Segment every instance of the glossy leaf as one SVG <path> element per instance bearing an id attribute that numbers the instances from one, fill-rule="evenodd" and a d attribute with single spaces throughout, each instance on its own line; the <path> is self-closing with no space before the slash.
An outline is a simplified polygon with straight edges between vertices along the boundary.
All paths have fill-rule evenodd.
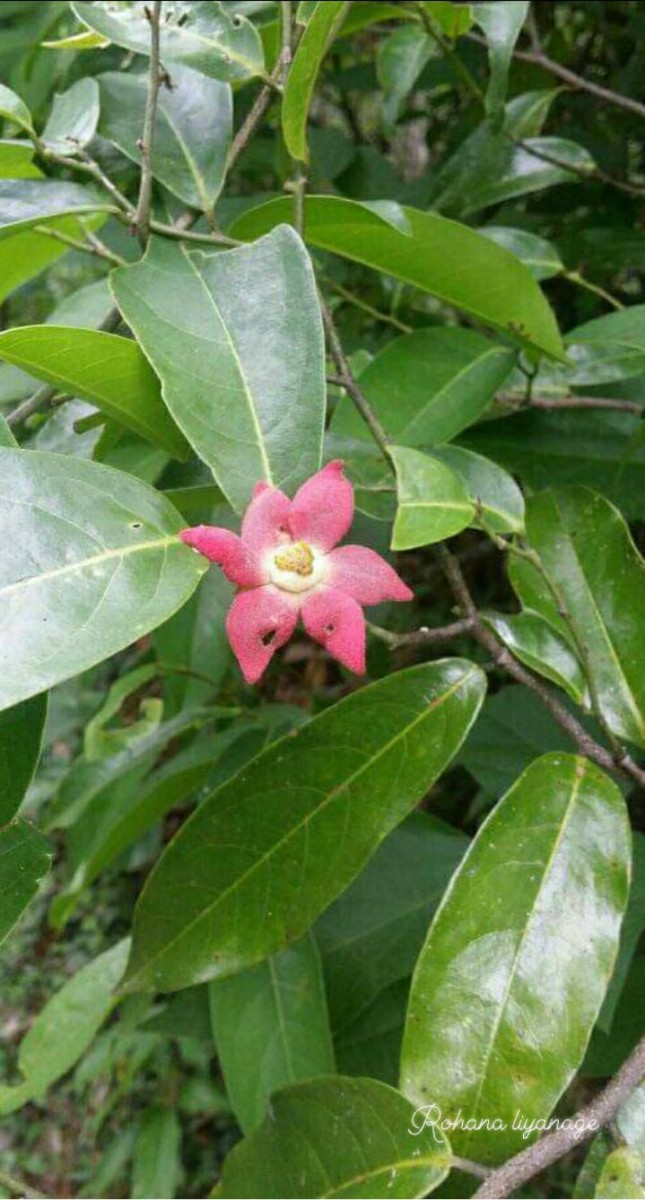
<path id="1" fill-rule="evenodd" d="M 95 79 L 87 77 L 78 80 L 66 92 L 55 94 L 50 114 L 42 134 L 42 141 L 51 152 L 72 157 L 94 137 L 99 119 L 99 88 Z"/>
<path id="2" fill-rule="evenodd" d="M 109 39 L 88 29 L 81 32 L 57 39 L 44 41 L 40 44 L 45 48 L 59 50 L 71 50 L 78 51 L 102 49 L 110 45 Z"/>
<path id="3" fill-rule="evenodd" d="M 123 972 L 129 944 L 126 938 L 84 966 L 52 997 L 40 1012 L 22 1041 L 17 1064 L 25 1081 L 12 1087 L 0 1085 L 0 1114 L 10 1113 L 33 1098 L 40 1099 L 51 1085 L 70 1070 L 88 1047 L 115 1005 L 114 992 Z"/>
<path id="4" fill-rule="evenodd" d="M 34 148 L 32 143 L 25 141 L 1 139 L 0 144 L 0 178 L 22 179 L 27 178 L 41 178 L 42 174 L 38 167 L 33 163 Z"/>
<path id="5" fill-rule="evenodd" d="M 43 731 L 47 710 L 47 695 L 43 694 L 0 713 L 0 826 L 4 825 L 15 816 L 34 774 L 40 755 Z"/>
<path id="6" fill-rule="evenodd" d="M 0 447 L 4 447 L 13 448 L 19 446 L 5 418 L 0 413 Z"/>
<path id="7" fill-rule="evenodd" d="M 633 849 L 632 862 L 632 877 L 628 904 L 622 926 L 619 952 L 610 984 L 597 1025 L 598 1029 L 610 1032 L 618 1003 L 643 932 L 645 928 L 645 834 L 637 830 L 632 830 Z"/>
<path id="8" fill-rule="evenodd" d="M 319 306 L 310 261 L 296 233 L 284 227 L 254 245 L 219 254 L 188 256 L 178 245 L 154 239 L 143 261 L 112 274 L 116 301 L 162 381 L 163 396 L 179 427 L 209 467 L 233 507 L 239 512 L 247 505 L 256 482 L 263 480 L 291 492 L 320 466 L 325 395 L 323 338 Z M 240 278 L 244 278 L 245 302 L 240 302 Z"/>
<path id="9" fill-rule="evenodd" d="M 506 0 L 503 4 L 495 3 L 476 3 L 471 6 L 476 21 L 485 33 L 487 42 L 491 76 L 486 95 L 486 107 L 489 115 L 496 120 L 502 112 L 507 90 L 508 76 L 513 50 L 529 10 L 528 0 Z"/>
<path id="10" fill-rule="evenodd" d="M 161 24 L 160 41 L 161 60 L 166 64 L 180 63 L 212 78 L 227 81 L 244 80 L 263 73 L 264 66 L 262 45 L 257 29 L 246 17 L 233 15 L 224 4 L 201 0 L 201 2 L 175 4 L 168 18 Z M 110 4 L 95 3 L 90 0 L 73 0 L 71 8 L 82 23 L 114 44 L 143 55 L 150 55 L 150 25 L 145 13 L 145 3 L 138 2 L 126 9 L 116 9 Z"/>
<path id="11" fill-rule="evenodd" d="M 481 524 L 498 533 L 521 532 L 524 527 L 524 498 L 514 479 L 495 462 L 457 446 L 449 445 L 429 448 L 429 454 L 443 463 L 460 478 L 466 493 L 476 509 L 475 524 Z"/>
<path id="12" fill-rule="evenodd" d="M 33 134 L 33 127 L 31 115 L 27 106 L 21 98 L 7 86 L 0 84 L 0 117 L 13 123 L 29 135 Z"/>
<path id="13" fill-rule="evenodd" d="M 232 124 L 232 98 L 230 86 L 186 67 L 174 66 L 172 72 L 172 88 L 160 88 L 151 161 L 153 175 L 176 196 L 190 206 L 211 213 L 223 183 Z M 101 103 L 100 134 L 119 148 L 124 155 L 139 165 L 141 155 L 136 145 L 143 123 L 147 91 L 147 76 L 111 72 L 99 76 Z"/>
<path id="14" fill-rule="evenodd" d="M 225 618 L 235 590 L 219 571 L 208 571 L 194 596 L 169 621 L 155 631 L 153 638 L 158 657 L 164 668 L 164 694 L 168 713 L 177 712 L 183 708 L 205 703 L 209 697 L 215 694 L 232 660 L 232 656 L 225 632 Z M 212 524 L 220 524 L 218 512 L 212 519 Z M 199 523 L 189 516 L 189 524 Z"/>
<path id="15" fill-rule="evenodd" d="M 645 1200 L 645 1156 L 630 1147 L 620 1147 L 612 1151 L 605 1161 L 596 1186 L 595 1197 L 604 1200 Z"/>
<path id="16" fill-rule="evenodd" d="M 645 305 L 635 305 L 595 319 L 570 331 L 566 337 L 568 361 L 573 365 L 566 371 L 566 379 L 570 386 L 598 385 L 623 379 L 642 374 L 645 370 Z"/>
<path id="17" fill-rule="evenodd" d="M 357 1198 L 384 1195 L 395 1198 L 428 1196 L 440 1183 L 449 1171 L 450 1149 L 444 1137 L 430 1128 L 414 1136 L 414 1108 L 397 1091 L 374 1080 L 340 1077 L 322 1078 L 281 1090 L 273 1097 L 270 1115 L 260 1129 L 235 1148 L 226 1161 L 218 1194 L 223 1199 L 261 1196 L 287 1199 L 301 1197 Z"/>
<path id="18" fill-rule="evenodd" d="M 335 1030 L 342 1029 L 372 1004 L 378 995 L 398 980 L 410 976 L 426 933 L 429 918 L 436 907 L 451 876 L 468 846 L 468 838 L 425 812 L 412 814 L 386 838 L 357 879 L 317 921 L 314 932 L 322 954 L 331 1018 Z"/>
<path id="19" fill-rule="evenodd" d="M 397 981 L 377 994 L 373 1001 L 335 1035 L 335 1052 L 339 1072 L 353 1076 L 374 1078 L 396 1087 L 398 1082 L 401 1045 L 411 979 L 409 977 Z"/>
<path id="20" fill-rule="evenodd" d="M 38 180 L 12 180 L 0 179 L 0 240 L 10 237 L 22 230 L 41 224 L 48 224 L 51 219 L 68 215 L 79 215 L 113 211 L 112 207 L 88 188 L 79 184 L 48 179 Z"/>
<path id="21" fill-rule="evenodd" d="M 581 487 L 542 492 L 531 499 L 527 507 L 527 535 L 571 620 L 563 623 L 556 603 L 540 580 L 536 593 L 534 571 L 530 563 L 514 564 L 512 581 L 523 603 L 541 613 L 552 624 L 569 628 L 578 648 L 583 647 L 590 688 L 613 732 L 640 745 L 645 744 L 645 681 L 642 630 L 645 619 L 645 565 L 619 512 L 601 496 Z"/>
<path id="22" fill-rule="evenodd" d="M 310 106 L 318 74 L 327 49 L 344 19 L 350 5 L 342 0 L 326 0 L 316 5 L 299 42 L 286 80 L 282 105 L 282 129 L 286 147 L 294 159 L 308 161 L 306 129 Z"/>
<path id="23" fill-rule="evenodd" d="M 168 414 L 160 394 L 159 382 L 140 349 L 132 339 L 94 330 L 46 325 L 37 325 L 8 330 L 0 334 L 0 357 L 59 389 L 95 402 L 106 414 L 153 443 L 161 445 L 177 457 L 187 457 L 188 447 L 181 434 Z"/>
<path id="24" fill-rule="evenodd" d="M 532 490 L 571 484 L 582 484 L 599 490 L 630 518 L 642 518 L 645 514 L 645 445 L 637 443 L 634 436 L 639 427 L 639 417 L 628 413 L 590 410 L 540 411 L 536 409 L 519 413 L 507 419 L 483 422 L 460 435 L 460 444 L 493 459 L 518 476 Z"/>
<path id="25" fill-rule="evenodd" d="M 457 533 L 472 522 L 475 510 L 458 476 L 440 461 L 416 450 L 396 446 L 391 448 L 390 453 L 395 466 L 397 482 L 397 509 L 391 543 L 393 550 L 402 550 L 438 542 Z"/>
<path id="26" fill-rule="evenodd" d="M 447 660 L 406 670 L 351 695 L 290 736 L 274 744 L 231 781 L 207 798 L 164 853 L 141 895 L 135 912 L 134 945 L 128 980 L 131 991 L 154 987 L 169 991 L 237 971 L 272 954 L 307 929 L 315 918 L 356 876 L 385 835 L 401 821 L 455 754 L 481 705 L 485 684 L 480 670 L 462 660 Z M 228 846 L 226 858 L 216 852 L 219 845 Z M 206 889 L 195 887 L 196 880 L 209 881 Z"/>
<path id="27" fill-rule="evenodd" d="M 51 851 L 46 841 L 35 827 L 23 820 L 17 820 L 0 828 L 0 944 L 4 941 L 38 890 L 51 865 Z M 0 1112 L 2 1112 L 2 1089 L 0 1085 Z"/>
<path id="28" fill-rule="evenodd" d="M 495 613 L 485 613 L 486 622 L 513 654 L 533 670 L 551 680 L 564 689 L 577 704 L 589 702 L 583 668 L 568 642 L 539 614 L 531 611 L 525 611 L 514 615 Z"/>
<path id="29" fill-rule="evenodd" d="M 482 825 L 435 916 L 413 978 L 402 1056 L 402 1089 L 415 1104 L 437 1104 L 445 1119 L 461 1110 L 467 1120 L 500 1119 L 507 1127 L 492 1135 L 484 1128 L 453 1131 L 453 1143 L 457 1152 L 487 1163 L 503 1161 L 524 1145 L 522 1128 L 512 1128 L 517 1110 L 527 1120 L 546 1118 L 582 1060 L 614 963 L 629 886 L 630 836 L 625 804 L 616 785 L 588 760 L 552 752 L 533 762 Z"/>
<path id="30" fill-rule="evenodd" d="M 472 730 L 460 756 L 460 762 L 466 767 L 488 796 L 494 797 L 506 791 L 535 758 L 549 750 L 571 751 L 571 741 L 536 695 L 521 685 L 509 685 L 487 698 L 478 721 Z"/>
<path id="31" fill-rule="evenodd" d="M 525 230 L 493 225 L 480 227 L 479 232 L 517 256 L 529 269 L 536 280 L 542 280 L 552 278 L 564 270 L 564 265 L 557 250 L 550 242 L 534 233 Z"/>
<path id="32" fill-rule="evenodd" d="M 211 1018 L 218 1056 L 232 1108 L 243 1131 L 247 1134 L 262 1123 L 271 1096 L 278 1089 L 305 1079 L 333 1073 L 335 1068 L 323 979 L 318 952 L 312 937 L 307 936 L 254 968 L 208 985 Z"/>
<path id="33" fill-rule="evenodd" d="M 469 30 L 473 23 L 472 5 L 468 4 L 447 2 L 447 0 L 422 0 L 423 6 L 431 17 L 450 38 L 455 39 Z"/>
<path id="34" fill-rule="evenodd" d="M 440 327 L 419 330 L 388 343 L 360 373 L 361 388 L 391 438 L 400 445 L 420 447 L 449 441 L 474 422 L 489 405 L 495 393 L 510 373 L 515 361 L 515 353 L 468 329 Z M 335 434 L 352 438 L 365 437 L 365 426 L 352 404 L 346 400 L 340 404 L 332 425 Z"/>
<path id="35" fill-rule="evenodd" d="M 512 339 L 559 359 L 563 353 L 555 318 L 528 269 L 512 255 L 473 230 L 436 214 L 393 204 L 371 206 L 335 196 L 317 196 L 305 198 L 306 238 L 312 245 L 352 259 L 427 291 L 509 335 Z M 232 224 L 231 235 L 246 240 L 254 239 L 281 222 L 291 220 L 292 202 L 279 198 L 243 214 Z"/>
<path id="36" fill-rule="evenodd" d="M 0 708 L 7 708 L 115 653 L 169 617 L 193 592 L 205 566 L 176 536 L 183 523 L 170 504 L 145 485 L 119 471 L 82 460 L 42 452 L 1 449 L 0 454 L 0 607 L 2 614 L 2 648 L 0 652 Z"/>

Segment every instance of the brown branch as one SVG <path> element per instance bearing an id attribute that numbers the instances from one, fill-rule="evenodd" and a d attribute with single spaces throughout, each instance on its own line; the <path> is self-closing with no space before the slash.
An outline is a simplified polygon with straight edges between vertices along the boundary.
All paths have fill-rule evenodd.
<path id="1" fill-rule="evenodd" d="M 474 1200 L 503 1200 L 519 1187 L 561 1158 L 582 1141 L 587 1140 L 600 1129 L 608 1125 L 645 1076 L 645 1035 L 626 1060 L 616 1075 L 599 1095 L 589 1104 L 579 1110 L 571 1120 L 574 1128 L 558 1128 L 515 1156 L 498 1169 L 493 1170 L 475 1194 Z"/>
<path id="2" fill-rule="evenodd" d="M 390 437 L 371 407 L 354 377 L 348 360 L 343 349 L 335 323 L 330 310 L 321 298 L 321 305 L 322 315 L 330 351 L 336 367 L 340 381 L 355 405 L 389 464 L 389 451 Z"/>
<path id="3" fill-rule="evenodd" d="M 532 395 L 528 401 L 522 396 L 502 392 L 495 395 L 498 403 L 515 410 L 525 410 L 530 407 L 545 410 L 593 409 L 621 411 L 642 415 L 645 411 L 644 406 L 638 402 L 616 398 L 574 395 L 559 397 Z"/>
<path id="4" fill-rule="evenodd" d="M 160 0 L 154 0 L 152 8 L 146 8 L 145 13 L 150 25 L 150 36 L 151 44 L 149 66 L 148 84 L 142 135 L 138 145 L 141 156 L 141 169 L 139 193 L 133 225 L 133 231 L 137 234 L 142 247 L 146 246 L 149 236 L 153 177 L 152 172 L 152 154 L 157 103 L 161 79 L 160 48 L 160 22 L 162 5 Z"/>
<path id="5" fill-rule="evenodd" d="M 560 79 L 573 89 L 577 91 L 583 91 L 617 107 L 627 110 L 642 118 L 645 118 L 645 104 L 598 84 L 579 75 L 552 59 L 542 50 L 537 48 L 532 50 L 515 49 L 512 54 L 515 59 L 540 67 Z M 485 44 L 485 39 L 475 33 L 468 36 L 481 44 Z"/>
<path id="6" fill-rule="evenodd" d="M 476 623 L 472 617 L 467 617 L 441 627 L 422 627 L 418 630 L 404 633 L 395 633 L 379 626 L 368 623 L 368 628 L 373 635 L 393 650 L 403 647 L 441 644 L 463 634 L 472 633 Z"/>

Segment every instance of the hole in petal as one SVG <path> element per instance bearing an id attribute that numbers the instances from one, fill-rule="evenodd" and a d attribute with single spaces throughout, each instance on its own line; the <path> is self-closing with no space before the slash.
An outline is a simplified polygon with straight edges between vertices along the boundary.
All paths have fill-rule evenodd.
<path id="1" fill-rule="evenodd" d="M 268 631 L 261 635 L 261 641 L 264 646 L 268 646 L 271 645 L 276 635 L 276 630 L 274 629 Z"/>
<path id="2" fill-rule="evenodd" d="M 134 529 L 138 529 L 142 528 L 142 522 L 138 521 L 133 521 L 135 522 L 131 522 L 131 528 Z"/>
<path id="3" fill-rule="evenodd" d="M 328 636 L 329 635 L 333 634 L 335 630 L 335 626 L 332 624 L 327 624 L 325 627 L 325 632 Z"/>

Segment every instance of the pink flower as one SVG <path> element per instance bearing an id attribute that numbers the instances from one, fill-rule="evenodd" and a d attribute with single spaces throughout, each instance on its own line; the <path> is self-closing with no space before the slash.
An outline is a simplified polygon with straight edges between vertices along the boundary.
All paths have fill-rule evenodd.
<path id="1" fill-rule="evenodd" d="M 290 500 L 280 489 L 258 482 L 242 522 L 241 536 L 219 527 L 199 526 L 182 531 L 179 538 L 217 564 L 239 589 L 229 611 L 226 624 L 228 638 L 247 682 L 254 683 L 260 678 L 277 649 L 284 645 L 293 633 L 300 615 L 307 633 L 340 662 L 359 675 L 365 672 L 365 623 L 361 605 L 373 605 L 386 600 L 407 601 L 414 595 L 394 571 L 375 551 L 354 544 L 333 548 L 347 533 L 354 515 L 353 487 L 343 476 L 343 462 L 335 460 L 311 477 Z"/>

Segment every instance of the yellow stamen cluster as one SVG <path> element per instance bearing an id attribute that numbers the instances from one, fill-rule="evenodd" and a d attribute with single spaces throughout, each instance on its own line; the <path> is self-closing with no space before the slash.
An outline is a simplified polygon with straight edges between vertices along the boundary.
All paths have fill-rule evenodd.
<path id="1" fill-rule="evenodd" d="M 302 577 L 313 575 L 314 567 L 314 558 L 312 550 L 307 543 L 301 541 L 290 545 L 274 557 L 275 566 L 280 570 L 292 572 Z"/>

